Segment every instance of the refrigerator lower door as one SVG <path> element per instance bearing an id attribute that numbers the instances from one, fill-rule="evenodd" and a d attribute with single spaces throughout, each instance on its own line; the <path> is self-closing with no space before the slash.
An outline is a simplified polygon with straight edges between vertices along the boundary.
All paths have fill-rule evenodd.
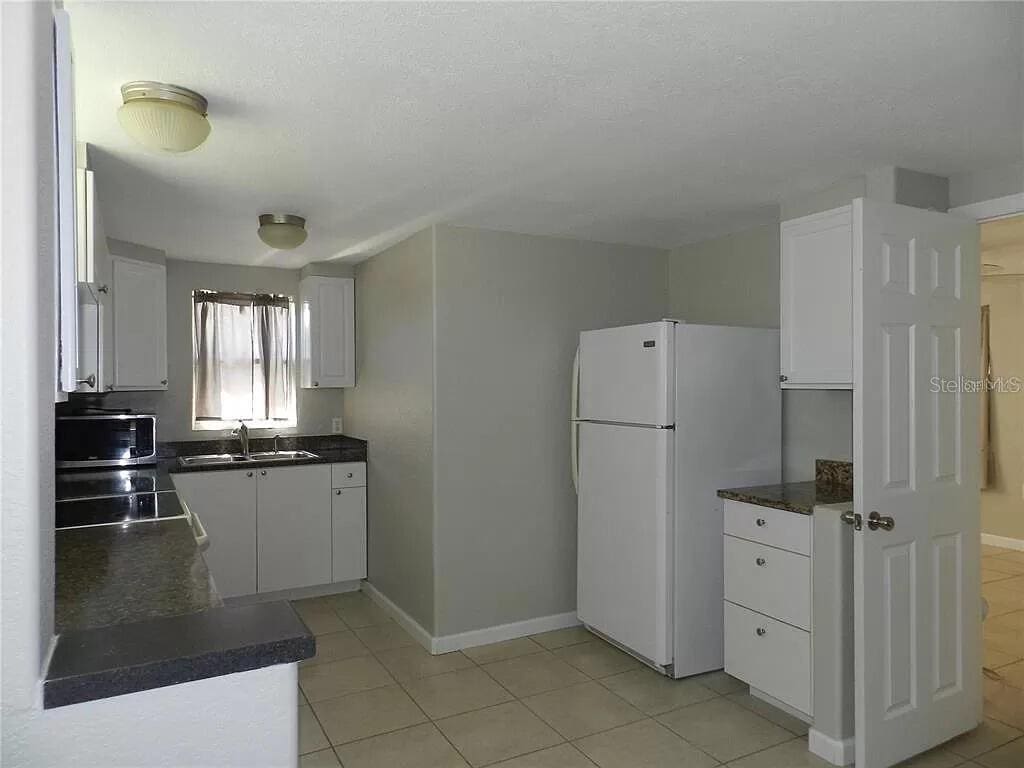
<path id="1" fill-rule="evenodd" d="M 657 322 L 584 332 L 580 334 L 579 359 L 579 418 L 584 420 L 651 425 L 670 425 L 674 423 L 674 322 Z"/>
<path id="2" fill-rule="evenodd" d="M 578 616 L 582 622 L 657 665 L 672 663 L 672 486 L 672 430 L 584 422 L 580 424 L 578 534 Z"/>

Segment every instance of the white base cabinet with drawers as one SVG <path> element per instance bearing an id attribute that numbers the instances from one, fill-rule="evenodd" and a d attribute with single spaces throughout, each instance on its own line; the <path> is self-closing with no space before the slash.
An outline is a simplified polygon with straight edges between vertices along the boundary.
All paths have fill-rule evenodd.
<path id="1" fill-rule="evenodd" d="M 724 527 L 724 642 L 725 672 L 751 685 L 751 693 L 810 723 L 809 750 L 836 765 L 853 763 L 854 712 L 853 659 L 852 528 L 841 523 L 840 513 L 851 505 L 816 507 L 812 516 L 726 499 Z"/>
<path id="2" fill-rule="evenodd" d="M 211 541 L 204 556 L 221 596 L 227 598 L 289 590 L 361 579 L 366 577 L 366 513 L 365 462 L 269 467 L 236 470 L 176 473 L 173 481 L 181 501 L 201 519 Z"/>

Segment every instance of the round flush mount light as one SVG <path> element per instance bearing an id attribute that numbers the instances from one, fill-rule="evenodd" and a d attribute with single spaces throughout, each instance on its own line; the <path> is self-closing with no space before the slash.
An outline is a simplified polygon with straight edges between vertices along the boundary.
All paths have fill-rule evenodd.
<path id="1" fill-rule="evenodd" d="M 132 81 L 121 86 L 123 104 L 118 111 L 118 120 L 127 134 L 142 145 L 150 149 L 173 153 L 187 152 L 201 145 L 210 134 L 210 126 L 207 116 L 207 101 L 202 95 L 181 86 L 149 81 Z"/>
<path id="2" fill-rule="evenodd" d="M 296 248 L 306 240 L 305 219 L 300 216 L 292 214 L 260 214 L 259 219 L 259 225 L 258 233 L 261 240 L 270 247 L 280 250 L 287 250 Z"/>

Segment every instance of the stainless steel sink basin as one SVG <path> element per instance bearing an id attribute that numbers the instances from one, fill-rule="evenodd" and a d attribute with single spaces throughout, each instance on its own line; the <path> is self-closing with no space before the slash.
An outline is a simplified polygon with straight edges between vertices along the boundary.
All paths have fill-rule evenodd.
<path id="1" fill-rule="evenodd" d="M 252 460 L 261 462 L 272 461 L 290 461 L 314 458 L 318 458 L 317 454 L 302 450 L 284 450 L 276 452 L 254 452 L 250 454 Z"/>
<path id="2" fill-rule="evenodd" d="M 284 462 L 319 458 L 316 454 L 302 450 L 288 450 L 284 451 L 253 452 L 248 457 L 241 454 L 211 454 L 179 457 L 179 461 L 186 466 L 203 466 L 253 462 Z"/>
<path id="3" fill-rule="evenodd" d="M 179 457 L 179 461 L 185 466 L 206 465 L 216 465 L 234 463 L 238 462 L 243 463 L 252 460 L 240 454 L 210 454 L 208 455 L 200 455 Z"/>

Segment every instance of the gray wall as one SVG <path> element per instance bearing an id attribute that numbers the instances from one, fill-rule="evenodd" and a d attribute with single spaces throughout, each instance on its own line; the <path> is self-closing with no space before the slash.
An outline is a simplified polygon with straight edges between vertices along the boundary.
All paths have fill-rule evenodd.
<path id="1" fill-rule="evenodd" d="M 950 205 L 954 207 L 998 198 L 1024 192 L 1024 160 L 1010 164 L 1003 164 L 992 168 L 980 169 L 951 176 L 949 189 Z"/>
<path id="2" fill-rule="evenodd" d="M 569 396 L 572 359 L 580 330 L 661 319 L 667 304 L 665 251 L 472 229 L 438 226 L 436 230 L 436 394 L 435 398 L 436 522 L 436 636 L 576 610 L 576 500 L 570 480 Z"/>
<path id="3" fill-rule="evenodd" d="M 433 389 L 433 265 L 432 230 L 426 230 L 360 264 L 356 272 L 356 325 L 357 373 L 356 386 L 346 392 L 344 407 L 346 433 L 368 439 L 368 559 L 369 581 L 431 633 L 434 629 Z"/>
<path id="4" fill-rule="evenodd" d="M 163 441 L 208 439 L 228 431 L 192 430 L 192 293 L 193 289 L 278 293 L 298 298 L 300 273 L 296 270 L 217 264 L 179 260 L 168 258 L 166 262 L 167 272 L 167 326 L 168 390 L 164 392 L 113 392 L 105 397 L 107 407 L 127 407 L 155 412 L 158 417 L 158 438 Z M 320 434 L 331 432 L 331 417 L 343 416 L 343 389 L 305 389 L 297 388 L 297 427 L 253 430 L 253 434 Z M 117 252 L 117 241 L 110 241 L 112 252 Z"/>
<path id="5" fill-rule="evenodd" d="M 780 323 L 780 246 L 778 224 L 765 226 L 676 249 L 669 255 L 669 315 L 689 322 L 778 328 Z M 852 460 L 852 393 L 848 391 L 786 390 L 783 394 L 783 475 L 788 482 L 813 478 L 815 458 Z M 855 183 L 844 183 L 827 189 L 818 199 L 807 198 L 790 205 L 789 210 L 800 215 L 849 203 L 843 196 L 863 187 Z"/>

